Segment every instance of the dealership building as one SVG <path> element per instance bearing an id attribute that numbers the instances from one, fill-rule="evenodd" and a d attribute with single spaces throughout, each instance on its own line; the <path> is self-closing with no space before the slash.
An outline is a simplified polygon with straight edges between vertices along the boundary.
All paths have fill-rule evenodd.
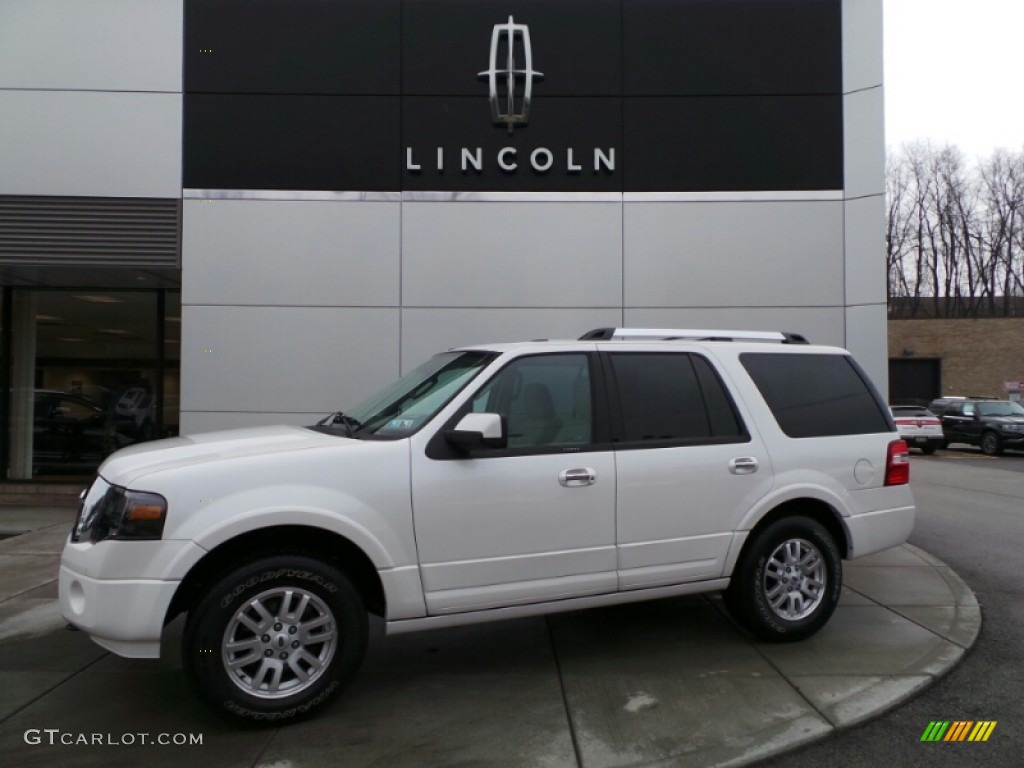
<path id="1" fill-rule="evenodd" d="M 5 0 L 0 6 L 0 412 L 0 460 L 8 480 L 87 475 L 107 450 L 162 435 L 277 422 L 304 424 L 354 404 L 436 351 L 482 341 L 569 337 L 603 326 L 692 327 L 786 330 L 851 349 L 884 393 L 887 375 L 881 0 L 89 0 Z"/>

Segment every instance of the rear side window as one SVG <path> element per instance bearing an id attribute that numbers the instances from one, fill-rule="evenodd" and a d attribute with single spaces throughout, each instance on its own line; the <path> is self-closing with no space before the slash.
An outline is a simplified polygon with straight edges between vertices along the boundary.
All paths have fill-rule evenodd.
<path id="1" fill-rule="evenodd" d="M 799 438 L 890 432 L 892 428 L 873 390 L 850 357 L 843 355 L 743 353 L 739 358 L 760 391 L 784 433 L 790 437 Z"/>
<path id="2" fill-rule="evenodd" d="M 676 441 L 692 442 L 744 441 L 747 436 L 719 379 L 706 360 L 698 356 L 678 353 L 612 353 L 609 357 L 617 391 L 621 414 L 620 437 L 621 442 Z"/>

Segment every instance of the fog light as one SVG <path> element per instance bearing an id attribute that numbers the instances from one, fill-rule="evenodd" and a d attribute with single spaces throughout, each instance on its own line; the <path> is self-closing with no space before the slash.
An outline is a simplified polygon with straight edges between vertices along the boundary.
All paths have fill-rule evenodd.
<path id="1" fill-rule="evenodd" d="M 69 586 L 68 595 L 69 593 L 69 607 L 75 615 L 81 615 L 85 612 L 86 598 L 83 586 L 78 580 L 73 580 Z"/>

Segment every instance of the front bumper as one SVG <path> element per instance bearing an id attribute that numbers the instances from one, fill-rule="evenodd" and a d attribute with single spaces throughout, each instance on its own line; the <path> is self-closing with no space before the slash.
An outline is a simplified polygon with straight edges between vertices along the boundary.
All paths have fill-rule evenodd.
<path id="1" fill-rule="evenodd" d="M 190 541 L 105 541 L 95 543 L 68 541 L 63 550 L 58 582 L 60 607 L 63 617 L 74 626 L 85 632 L 101 646 L 122 656 L 133 658 L 159 658 L 160 639 L 168 607 L 181 581 L 205 552 Z"/>
<path id="2" fill-rule="evenodd" d="M 167 609 L 180 582 L 149 580 L 107 580 L 91 578 L 62 565 L 59 572 L 59 597 L 61 613 L 69 623 L 88 634 L 95 643 L 119 655 L 130 658 L 159 658 L 161 634 Z"/>
<path id="3" fill-rule="evenodd" d="M 1024 446 L 1024 433 L 1020 432 L 1005 432 L 1001 431 L 1000 434 L 1004 447 L 1019 448 Z"/>

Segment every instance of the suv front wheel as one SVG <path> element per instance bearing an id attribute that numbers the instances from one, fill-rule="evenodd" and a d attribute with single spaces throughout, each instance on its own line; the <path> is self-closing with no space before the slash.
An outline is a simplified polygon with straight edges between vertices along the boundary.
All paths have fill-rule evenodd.
<path id="1" fill-rule="evenodd" d="M 204 698 L 226 719 L 248 723 L 281 723 L 305 716 L 325 707 L 354 675 L 364 656 L 368 633 L 366 612 L 358 592 L 340 571 L 310 556 L 269 556 L 239 568 L 218 582 L 189 614 L 182 642 L 183 659 Z"/>
<path id="2" fill-rule="evenodd" d="M 987 431 L 981 436 L 980 446 L 983 453 L 989 456 L 996 456 L 1001 454 L 1002 450 L 1002 442 L 1001 437 L 995 432 L 991 431 Z"/>
<path id="3" fill-rule="evenodd" d="M 776 642 L 801 640 L 814 634 L 827 622 L 838 602 L 842 583 L 841 558 L 833 537 L 823 525 L 807 517 L 795 516 L 779 519 L 755 534 L 742 554 L 725 595 L 726 602 L 736 620 L 759 639 Z"/>

